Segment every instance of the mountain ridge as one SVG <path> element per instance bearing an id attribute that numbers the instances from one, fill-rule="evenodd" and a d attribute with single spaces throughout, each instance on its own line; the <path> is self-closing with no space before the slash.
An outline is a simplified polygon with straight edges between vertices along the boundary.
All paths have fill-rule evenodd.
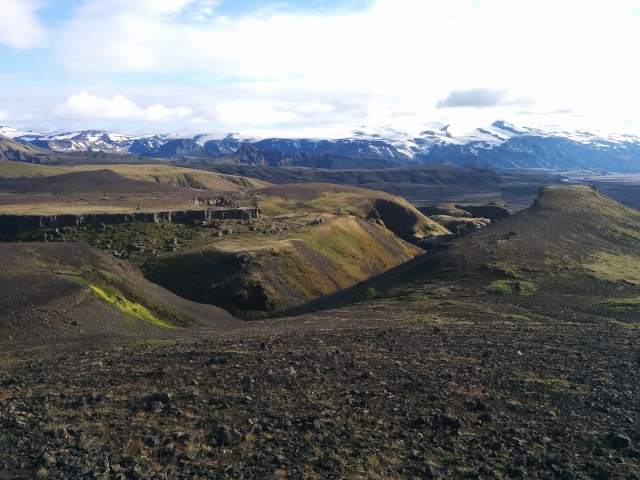
<path id="1" fill-rule="evenodd" d="M 640 173 L 640 137 L 582 130 L 572 131 L 551 127 L 539 128 L 517 127 L 504 121 L 497 121 L 464 135 L 452 134 L 448 127 L 437 124 L 414 135 L 390 129 L 352 132 L 341 138 L 250 138 L 234 134 L 220 135 L 204 134 L 190 135 L 184 134 L 130 135 L 94 130 L 60 133 L 43 133 L 19 131 L 10 127 L 0 127 L 0 133 L 22 144 L 31 144 L 56 152 L 99 151 L 180 160 L 193 158 L 214 160 L 229 157 L 228 163 L 243 163 L 242 152 L 247 156 L 246 147 L 261 152 L 261 164 L 278 165 L 319 166 L 319 157 L 328 156 L 357 159 L 361 168 L 374 161 L 393 166 L 429 163 L 446 163 L 461 166 L 478 166 L 494 169 L 533 168 L 560 171 L 583 169 L 607 172 L 628 173 Z M 274 153 L 279 152 L 280 160 L 273 160 Z M 328 168 L 343 168 L 341 162 L 334 163 L 338 166 Z"/>
<path id="2" fill-rule="evenodd" d="M 48 163 L 50 154 L 47 150 L 38 147 L 31 144 L 24 145 L 14 141 L 0 133 L 0 160 L 23 161 L 31 163 Z"/>

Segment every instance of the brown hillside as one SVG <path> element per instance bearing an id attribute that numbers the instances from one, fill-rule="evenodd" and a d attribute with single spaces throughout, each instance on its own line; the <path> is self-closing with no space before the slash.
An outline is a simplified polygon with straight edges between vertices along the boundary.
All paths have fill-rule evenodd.
<path id="1" fill-rule="evenodd" d="M 130 265 L 85 244 L 73 243 L 31 243 L 27 244 L 0 244 L 0 256 L 3 260 L 3 267 L 0 273 L 0 341 L 17 341 L 97 334 L 160 334 L 167 330 L 198 325 L 214 325 L 220 322 L 233 322 L 234 318 L 216 307 L 189 302 L 145 280 L 139 271 Z"/>
<path id="2" fill-rule="evenodd" d="M 486 228 L 461 236 L 447 247 L 417 258 L 348 292 L 343 292 L 325 301 L 321 307 L 333 306 L 362 297 L 364 290 L 372 287 L 391 295 L 395 292 L 416 290 L 420 292 L 446 287 L 454 297 L 470 295 L 489 302 L 515 302 L 521 306 L 542 311 L 600 315 L 633 321 L 640 282 L 640 212 L 623 206 L 586 185 L 544 187 L 532 207 Z"/>
<path id="3" fill-rule="evenodd" d="M 48 215 L 127 212 L 137 211 L 184 210 L 193 207 L 196 199 L 211 199 L 229 195 L 229 202 L 235 203 L 240 195 L 247 191 L 246 187 L 221 178 L 215 175 L 215 179 L 203 179 L 203 184 L 197 181 L 198 176 L 186 176 L 187 182 L 179 185 L 178 180 L 185 179 L 185 174 L 165 169 L 163 180 L 151 181 L 151 177 L 128 178 L 106 168 L 94 170 L 74 170 L 67 173 L 49 176 L 0 178 L 0 214 L 36 214 Z M 140 168 L 134 167 L 119 166 L 115 168 L 129 174 L 141 173 Z M 218 187 L 216 191 L 204 190 L 205 186 Z M 45 170 L 52 167 L 39 167 Z M 170 184 L 171 179 L 177 180 Z"/>
<path id="4" fill-rule="evenodd" d="M 161 185 L 147 181 L 135 180 L 124 177 L 108 169 L 101 169 L 93 171 L 80 171 L 45 177 L 34 177 L 10 178 L 0 179 L 0 190 L 14 193 L 31 194 L 41 194 L 46 193 L 64 195 L 82 193 L 99 193 L 103 194 L 113 193 L 150 193 L 156 191 L 160 188 L 167 192 L 174 192 L 181 191 L 180 186 L 168 185 Z"/>
<path id="5" fill-rule="evenodd" d="M 255 192 L 261 218 L 244 225 L 220 225 L 214 235 L 215 239 L 195 240 L 173 252 L 148 259 L 142 266 L 149 279 L 187 298 L 220 306 L 238 315 L 250 318 L 271 314 L 353 285 L 405 262 L 423 251 L 407 242 L 426 235 L 437 236 L 448 232 L 438 224 L 425 217 L 403 199 L 379 192 L 363 189 L 325 184 L 296 184 L 259 189 Z M 234 233 L 227 235 L 219 233 L 227 230 Z"/>
<path id="6" fill-rule="evenodd" d="M 45 164 L 50 162 L 51 158 L 51 152 L 31 145 L 23 145 L 8 138 L 0 134 L 0 159 L 3 160 L 17 161 L 33 163 L 40 163 Z"/>
<path id="7" fill-rule="evenodd" d="M 489 229 L 460 237 L 450 248 L 423 255 L 349 292 L 358 304 L 283 320 L 213 324 L 213 328 L 172 330 L 170 337 L 104 335 L 75 342 L 48 341 L 0 345 L 0 478 L 143 478 L 284 478 L 293 471 L 296 478 L 414 478 L 633 479 L 640 475 L 637 399 L 640 395 L 639 289 L 624 262 L 602 262 L 610 271 L 589 270 L 603 254 L 625 256 L 627 265 L 638 251 L 638 216 L 591 190 L 575 186 L 563 190 L 544 190 L 536 206 Z M 23 293 L 38 298 L 38 292 L 53 275 L 76 276 L 90 260 L 79 246 L 64 253 L 80 257 L 79 264 L 69 264 L 54 253 L 68 245 L 48 246 L 34 262 L 11 263 L 10 270 L 44 268 L 48 261 L 61 263 L 30 291 L 27 281 Z M 128 267 L 98 253 L 94 257 L 122 279 Z M 488 293 L 484 287 L 502 280 L 513 291 L 500 295 Z M 88 268 L 85 278 L 92 282 L 112 277 Z M 258 236 L 262 249 L 270 249 L 276 233 Z M 295 226 L 273 216 L 274 229 Z M 308 228 L 328 226 L 330 214 L 319 214 L 325 220 Z M 560 269 L 543 271 L 549 262 Z"/>
<path id="8" fill-rule="evenodd" d="M 264 196 L 263 201 L 264 208 L 277 214 L 281 210 L 301 212 L 326 211 L 330 209 L 335 213 L 352 215 L 365 219 L 372 219 L 379 220 L 400 237 L 407 241 L 414 242 L 425 236 L 436 236 L 449 233 L 446 229 L 428 219 L 413 206 L 403 198 L 377 191 L 362 188 L 329 184 L 310 183 L 308 184 L 292 184 L 270 187 L 259 190 L 255 193 Z"/>

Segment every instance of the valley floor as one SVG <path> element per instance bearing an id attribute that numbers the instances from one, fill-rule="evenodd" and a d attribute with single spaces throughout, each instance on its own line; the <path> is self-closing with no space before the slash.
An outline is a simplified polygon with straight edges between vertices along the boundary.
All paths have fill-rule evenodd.
<path id="1" fill-rule="evenodd" d="M 4 344 L 0 350 L 0 478 L 380 478 L 640 478 L 640 408 L 640 331 L 634 326 L 596 316 L 535 313 L 503 300 L 480 295 L 472 298 L 414 298 L 410 300 L 369 300 L 353 307 L 283 319 L 231 325 L 208 331 L 185 331 L 156 338 L 88 338 L 45 345 L 38 348 Z"/>

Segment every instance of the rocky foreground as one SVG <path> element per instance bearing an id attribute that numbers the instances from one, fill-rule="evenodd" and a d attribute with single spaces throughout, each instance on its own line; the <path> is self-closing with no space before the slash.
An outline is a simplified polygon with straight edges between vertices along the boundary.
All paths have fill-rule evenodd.
<path id="1" fill-rule="evenodd" d="M 231 332 L 220 331 L 159 340 L 115 341 L 108 345 L 84 341 L 81 345 L 45 346 L 37 350 L 0 349 L 0 478 L 112 478 L 116 479 L 249 478 L 555 478 L 640 479 L 640 337 L 636 328 L 606 320 L 497 314 L 486 308 L 466 313 L 453 301 L 427 307 L 438 315 L 423 315 L 426 305 L 369 302 L 359 307 L 285 320 L 255 323 Z"/>

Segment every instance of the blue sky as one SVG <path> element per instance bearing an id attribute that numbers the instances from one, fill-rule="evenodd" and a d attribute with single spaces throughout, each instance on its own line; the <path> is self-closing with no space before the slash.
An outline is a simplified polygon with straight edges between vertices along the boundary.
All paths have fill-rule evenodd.
<path id="1" fill-rule="evenodd" d="M 357 128 L 387 127 L 416 133 L 432 122 L 449 122 L 454 135 L 502 119 L 521 125 L 553 124 L 572 129 L 597 129 L 621 133 L 640 133 L 640 100 L 635 50 L 640 43 L 640 1 L 514 0 L 322 0 L 311 1 L 199 0 L 2 0 L 0 19 L 0 125 L 44 131 L 60 131 L 99 128 L 126 133 L 203 132 L 236 132 L 265 136 L 345 136 Z"/>

